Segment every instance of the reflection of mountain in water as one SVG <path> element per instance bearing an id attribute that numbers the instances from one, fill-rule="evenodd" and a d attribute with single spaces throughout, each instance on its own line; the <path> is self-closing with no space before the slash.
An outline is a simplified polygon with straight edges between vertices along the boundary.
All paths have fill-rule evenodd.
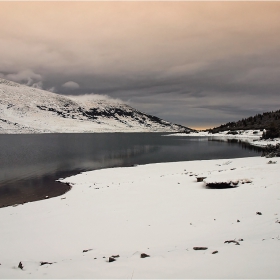
<path id="1" fill-rule="evenodd" d="M 104 168 L 108 167 L 119 166 L 128 166 L 130 162 L 131 161 L 127 161 L 128 159 L 135 158 L 140 155 L 151 153 L 158 151 L 161 148 L 158 146 L 145 145 L 143 146 L 135 146 L 131 148 L 128 148 L 122 151 L 114 151 L 110 152 L 110 154 L 105 156 L 103 155 L 102 157 L 104 165 L 105 164 Z M 114 163 L 114 160 L 118 160 L 117 164 Z"/>

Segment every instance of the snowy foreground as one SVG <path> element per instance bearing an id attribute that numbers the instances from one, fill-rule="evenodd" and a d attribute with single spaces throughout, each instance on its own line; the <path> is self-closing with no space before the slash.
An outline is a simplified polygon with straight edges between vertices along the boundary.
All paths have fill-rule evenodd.
<path id="1" fill-rule="evenodd" d="M 73 186 L 72 190 L 60 197 L 0 209 L 1 226 L 0 231 L 0 278 L 186 278 L 280 278 L 280 182 L 278 158 L 269 159 L 258 157 L 251 158 L 212 160 L 154 164 L 124 168 L 114 168 L 87 172 L 61 180 L 69 183 Z M 214 182 L 234 182 L 238 187 L 225 189 L 208 189 L 205 184 Z M 196 176 L 208 177 L 202 182 L 197 182 Z M 114 262 L 109 262 L 109 256 L 117 256 Z M 194 250 L 193 247 L 206 247 L 206 250 Z M 151 257 L 140 258 L 142 252 Z M 23 269 L 18 268 L 19 261 L 23 264 Z M 41 265 L 41 261 L 48 264 Z"/>

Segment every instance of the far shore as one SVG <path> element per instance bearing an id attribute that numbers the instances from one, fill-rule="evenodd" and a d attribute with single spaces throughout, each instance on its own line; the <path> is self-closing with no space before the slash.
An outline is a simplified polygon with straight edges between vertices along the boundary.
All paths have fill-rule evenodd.
<path id="1" fill-rule="evenodd" d="M 235 139 L 239 140 L 239 141 L 248 143 L 251 145 L 263 148 L 267 146 L 268 145 L 274 145 L 274 146 L 279 143 L 280 143 L 280 138 L 268 139 L 261 139 L 262 135 L 262 131 L 260 130 L 240 130 L 236 132 L 238 133 L 237 134 L 233 134 L 229 131 L 225 131 L 213 134 L 208 132 L 203 131 L 186 133 L 175 133 L 167 135 L 168 136 L 190 136 L 205 137 L 209 137 L 225 141 Z"/>

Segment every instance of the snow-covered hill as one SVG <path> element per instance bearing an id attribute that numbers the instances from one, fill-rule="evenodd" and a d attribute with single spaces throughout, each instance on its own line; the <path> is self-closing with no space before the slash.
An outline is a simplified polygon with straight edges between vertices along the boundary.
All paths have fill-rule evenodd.
<path id="1" fill-rule="evenodd" d="M 57 133 L 72 132 L 170 132 L 189 131 L 189 128 L 171 123 L 154 116 L 143 113 L 127 105 L 107 100 L 85 100 L 78 97 L 72 97 L 61 95 L 35 88 L 30 87 L 5 80 L 0 78 L 0 133 L 49 133 L 53 132 Z"/>

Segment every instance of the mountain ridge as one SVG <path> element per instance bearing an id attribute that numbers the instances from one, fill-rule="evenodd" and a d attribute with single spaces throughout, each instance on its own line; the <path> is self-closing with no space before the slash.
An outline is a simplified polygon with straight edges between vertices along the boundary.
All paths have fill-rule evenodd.
<path id="1" fill-rule="evenodd" d="M 182 132 L 193 131 L 189 128 L 181 125 L 171 123 L 154 116 L 144 113 L 127 105 L 113 101 L 103 100 L 79 100 L 79 96 L 68 96 L 50 92 L 20 84 L 0 78 L 0 133 L 4 134 L 19 133 L 81 133 L 104 132 Z"/>

